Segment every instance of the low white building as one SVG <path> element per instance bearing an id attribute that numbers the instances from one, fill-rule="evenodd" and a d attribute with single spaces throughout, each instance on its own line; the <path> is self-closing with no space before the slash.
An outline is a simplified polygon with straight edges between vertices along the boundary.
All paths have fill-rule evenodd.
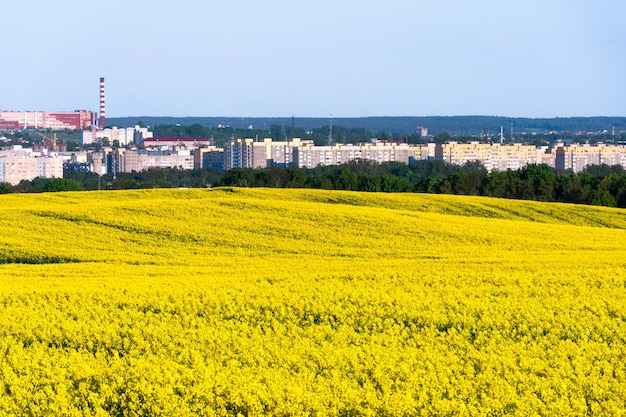
<path id="1" fill-rule="evenodd" d="M 142 141 L 145 139 L 153 137 L 153 132 L 151 132 L 146 128 L 140 128 L 138 125 L 132 128 L 124 128 L 112 127 L 99 130 L 95 129 L 82 131 L 81 140 L 81 145 L 86 145 L 94 143 L 105 138 L 107 138 L 111 144 L 115 141 L 118 141 L 120 147 L 134 144 L 138 141 Z"/>

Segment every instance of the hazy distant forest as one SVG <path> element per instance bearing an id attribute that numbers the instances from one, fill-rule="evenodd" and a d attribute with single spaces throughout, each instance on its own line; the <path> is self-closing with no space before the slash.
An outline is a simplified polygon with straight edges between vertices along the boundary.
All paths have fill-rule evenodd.
<path id="1" fill-rule="evenodd" d="M 258 133 L 262 136 L 268 133 L 275 139 L 284 139 L 279 135 L 291 133 L 296 137 L 306 137 L 307 132 L 320 132 L 325 139 L 331 119 L 338 143 L 343 140 L 343 134 L 365 132 L 392 135 L 403 138 L 416 133 L 417 126 L 427 127 L 431 135 L 446 133 L 453 137 L 482 136 L 484 127 L 489 126 L 492 134 L 499 134 L 500 126 L 504 127 L 505 134 L 509 134 L 512 127 L 514 134 L 523 134 L 558 132 L 594 132 L 611 131 L 612 126 L 618 131 L 626 131 L 626 117 L 581 117 L 559 118 L 516 118 L 492 116 L 452 116 L 331 118 L 276 117 L 272 118 L 218 117 L 144 117 L 108 118 L 108 124 L 129 127 L 133 126 L 139 122 L 152 127 L 169 125 L 183 127 L 196 126 L 196 134 L 202 132 L 201 128 L 216 128 L 210 133 L 214 134 L 218 126 L 226 133 L 233 133 L 240 130 L 249 131 L 251 137 Z M 183 129 L 178 133 L 185 133 Z"/>

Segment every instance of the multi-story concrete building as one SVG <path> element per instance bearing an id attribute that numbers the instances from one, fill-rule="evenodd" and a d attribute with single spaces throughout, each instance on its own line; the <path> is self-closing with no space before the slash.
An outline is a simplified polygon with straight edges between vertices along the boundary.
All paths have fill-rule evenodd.
<path id="1" fill-rule="evenodd" d="M 211 146 L 211 140 L 207 138 L 199 137 L 149 137 L 145 136 L 141 144 L 137 143 L 137 144 L 146 148 L 167 148 L 184 147 L 188 149 L 195 149 L 204 146 Z"/>
<path id="2" fill-rule="evenodd" d="M 194 162 L 194 169 L 209 168 L 220 169 L 220 170 L 224 168 L 224 149 L 213 146 L 207 146 L 209 147 L 204 147 L 193 150 Z"/>
<path id="3" fill-rule="evenodd" d="M 600 164 L 605 164 L 610 166 L 615 165 L 620 165 L 626 169 L 626 146 L 609 145 L 599 144 L 599 160 Z"/>
<path id="4" fill-rule="evenodd" d="M 565 147 L 562 143 L 555 148 L 555 169 L 560 170 L 571 170 L 574 172 L 581 172 L 587 165 L 621 165 L 626 167 L 626 147 L 615 145 L 599 144 L 594 146 L 573 144 Z"/>
<path id="5" fill-rule="evenodd" d="M 359 159 L 371 160 L 380 163 L 394 161 L 408 163 L 410 152 L 414 158 L 417 152 L 430 152 L 426 149 L 416 148 L 411 151 L 408 145 L 404 143 L 378 142 L 359 144 L 337 144 L 329 146 L 317 146 L 311 141 L 303 141 L 297 137 L 289 141 L 277 141 L 267 138 L 261 141 L 256 141 L 252 139 L 237 139 L 224 144 L 224 169 L 241 168 L 262 168 L 274 166 L 287 167 L 291 166 L 312 168 L 318 165 L 336 165 Z"/>
<path id="6" fill-rule="evenodd" d="M 420 160 L 430 160 L 435 159 L 435 143 L 426 143 L 428 144 L 413 145 L 409 145 L 408 150 L 408 157 L 409 163 Z"/>
<path id="7" fill-rule="evenodd" d="M 149 149 L 118 149 L 113 153 L 116 165 L 116 171 L 129 173 L 132 172 L 139 172 L 153 167 L 164 168 L 176 168 L 186 170 L 194 169 L 194 160 L 190 150 L 184 149 L 171 150 Z"/>
<path id="8" fill-rule="evenodd" d="M 543 161 L 542 156 L 545 151 L 533 145 L 524 145 L 520 144 L 504 145 L 495 144 L 491 147 L 492 151 L 490 160 L 486 167 L 490 171 L 496 169 L 500 171 L 513 170 L 517 170 L 528 164 L 541 164 Z"/>
<path id="9" fill-rule="evenodd" d="M 256 141 L 250 138 L 245 139 L 238 139 L 227 142 L 224 146 L 224 159 L 223 166 L 226 170 L 234 168 L 264 168 L 274 166 L 287 167 L 295 165 L 294 153 L 297 149 L 306 144 L 312 145 L 313 141 L 303 141 L 299 138 L 295 138 L 289 141 L 274 141 L 270 138 L 266 138 L 261 141 Z"/>
<path id="10" fill-rule="evenodd" d="M 32 180 L 38 177 L 51 178 L 63 178 L 63 159 L 56 155 L 47 155 L 32 151 L 32 149 L 15 146 L 8 150 L 0 151 L 0 182 L 6 182 L 15 185 L 24 180 Z"/>
<path id="11" fill-rule="evenodd" d="M 263 167 L 259 163 L 255 166 L 253 154 L 254 154 L 254 139 L 237 139 L 224 143 L 223 166 L 226 171 L 235 168 L 250 168 Z M 257 147 L 257 161 L 263 161 L 264 164 L 266 159 L 265 152 L 265 147 L 260 144 Z M 264 151 L 261 158 L 260 151 Z"/>
<path id="12" fill-rule="evenodd" d="M 294 161 L 298 167 L 313 168 L 319 165 L 337 165 L 360 159 L 374 161 L 379 163 L 392 162 L 397 162 L 408 163 L 409 159 L 409 147 L 406 143 L 374 142 L 373 143 L 355 144 L 339 144 L 327 146 L 316 146 L 311 143 L 303 144 L 295 149 Z"/>
<path id="13" fill-rule="evenodd" d="M 72 112 L 50 112 L 28 111 L 0 111 L 0 130 L 7 129 L 42 129 L 61 130 L 68 129 L 72 130 L 85 129 L 95 124 L 97 114 L 84 110 L 79 110 Z"/>
<path id="14" fill-rule="evenodd" d="M 444 144 L 437 144 L 435 147 L 435 158 L 456 165 L 463 165 L 468 162 L 479 162 L 489 171 L 496 169 L 502 171 L 510 169 L 515 170 L 529 164 L 540 164 L 544 162 L 543 155 L 546 151 L 533 145 L 512 144 L 514 145 L 489 144 L 476 142 L 462 143 L 451 142 Z"/>
<path id="15" fill-rule="evenodd" d="M 565 145 L 561 143 L 551 148 L 517 144 L 511 145 L 487 144 L 475 142 L 469 143 L 451 143 L 436 145 L 435 152 L 436 159 L 440 159 L 452 164 L 462 165 L 470 161 L 479 161 L 489 171 L 496 169 L 503 171 L 508 169 L 517 170 L 528 164 L 545 164 L 557 170 L 571 170 L 575 172 L 580 172 L 589 165 L 601 165 L 601 164 L 626 166 L 626 147 L 622 146 L 601 144 L 597 145 Z"/>

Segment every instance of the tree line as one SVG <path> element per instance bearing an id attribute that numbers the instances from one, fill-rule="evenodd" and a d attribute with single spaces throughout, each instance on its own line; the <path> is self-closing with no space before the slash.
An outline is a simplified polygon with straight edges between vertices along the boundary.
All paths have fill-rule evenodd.
<path id="1" fill-rule="evenodd" d="M 230 126 L 218 127 L 205 127 L 197 123 L 189 126 L 181 125 L 156 125 L 153 129 L 154 137 L 200 137 L 211 139 L 212 143 L 219 147 L 223 147 L 225 143 L 235 138 L 271 138 L 276 141 L 284 141 L 296 138 L 313 141 L 315 145 L 321 146 L 328 143 L 331 130 L 330 123 L 308 130 L 304 128 L 285 124 L 274 124 L 266 128 L 235 128 Z M 373 130 L 363 127 L 349 127 L 339 124 L 332 124 L 332 143 L 354 144 L 368 142 L 374 139 L 412 144 L 443 143 L 453 141 L 466 143 L 475 141 L 488 142 L 483 136 L 476 136 L 477 131 L 459 131 L 453 135 L 447 131 L 438 132 L 433 136 L 423 137 L 417 132 L 407 133 L 391 132 L 384 130 Z M 560 133 L 552 132 L 534 132 L 530 135 L 526 132 L 517 132 L 513 135 L 508 130 L 504 134 L 504 143 L 524 142 L 539 145 L 548 145 L 555 142 L 559 139 L 568 138 L 577 143 L 614 143 L 626 141 L 626 132 L 613 136 L 609 133 L 601 134 L 580 134 L 574 135 L 570 132 L 564 131 Z M 495 134 L 495 140 L 499 140 L 498 132 L 491 132 Z"/>
<path id="2" fill-rule="evenodd" d="M 237 128 L 229 126 L 217 127 L 205 127 L 197 123 L 189 126 L 179 125 L 154 125 L 153 132 L 155 137 L 203 137 L 211 140 L 213 144 L 219 147 L 223 147 L 225 143 L 235 138 L 271 138 L 276 141 L 286 141 L 295 138 L 306 140 L 311 140 L 317 145 L 326 145 L 329 139 L 330 125 L 327 124 L 307 130 L 301 127 L 283 124 L 274 124 L 266 128 Z M 332 128 L 333 143 L 353 143 L 368 142 L 373 139 L 403 142 L 414 144 L 427 142 L 428 138 L 423 138 L 417 133 L 408 134 L 390 133 L 384 131 L 373 132 L 365 128 L 358 127 L 350 128 L 334 124 Z"/>
<path id="3" fill-rule="evenodd" d="M 251 187 L 301 187 L 376 192 L 409 192 L 485 196 L 502 198 L 599 205 L 626 208 L 626 173 L 621 166 L 590 166 L 581 173 L 557 172 L 548 166 L 532 164 L 518 170 L 488 171 L 478 162 L 471 162 L 459 167 L 440 161 L 419 161 L 410 165 L 395 162 L 380 164 L 369 161 L 353 161 L 345 165 L 318 167 L 310 170 L 273 168 L 261 169 L 235 169 L 228 171 L 222 180 L 221 185 Z"/>
<path id="4" fill-rule="evenodd" d="M 427 126 L 431 134 L 447 132 L 454 136 L 481 136 L 485 126 L 490 126 L 492 133 L 498 133 L 501 125 L 507 133 L 513 128 L 515 134 L 525 133 L 570 132 L 600 132 L 606 130 L 610 133 L 612 126 L 619 132 L 626 129 L 626 117 L 580 117 L 558 118 L 520 118 L 496 116 L 443 116 L 409 117 L 371 117 L 351 118 L 333 117 L 333 129 L 337 126 L 344 126 L 348 129 L 363 128 L 372 132 L 386 132 L 390 134 L 397 133 L 401 135 L 417 133 L 416 126 Z M 244 130 L 250 128 L 268 131 L 271 125 L 290 127 L 298 126 L 307 131 L 312 131 L 330 123 L 330 118 L 295 117 L 241 118 L 243 117 L 145 117 L 139 122 L 133 117 L 106 119 L 110 125 L 127 126 L 142 124 L 154 127 L 160 125 L 191 125 L 195 124 L 205 127 L 225 126 Z"/>
<path id="5" fill-rule="evenodd" d="M 558 172 L 546 165 L 528 165 L 518 170 L 488 171 L 478 162 L 471 162 L 461 166 L 452 165 L 442 161 L 418 161 L 409 165 L 397 162 L 379 164 L 373 161 L 355 160 L 344 165 L 320 166 L 312 169 L 272 167 L 260 169 L 240 168 L 223 171 L 209 168 L 192 170 L 151 168 L 141 172 L 99 176 L 90 172 L 64 172 L 64 178 L 37 178 L 31 181 L 25 180 L 16 185 L 0 182 L 0 193 L 46 192 L 109 189 L 165 188 L 200 188 L 222 186 L 247 187 L 303 188 L 373 192 L 408 192 L 486 196 L 503 198 L 599 205 L 626 208 L 626 171 L 620 166 L 590 166 L 580 173 L 574 173 L 570 171 Z"/>

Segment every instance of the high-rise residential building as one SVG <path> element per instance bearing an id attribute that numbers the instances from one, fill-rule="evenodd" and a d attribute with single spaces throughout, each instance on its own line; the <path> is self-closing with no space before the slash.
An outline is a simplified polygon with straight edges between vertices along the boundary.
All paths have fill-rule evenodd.
<path id="1" fill-rule="evenodd" d="M 194 169 L 211 168 L 223 170 L 224 168 L 224 149 L 213 146 L 198 148 L 193 151 L 194 161 Z"/>
<path id="2" fill-rule="evenodd" d="M 509 169 L 516 170 L 528 164 L 540 164 L 544 162 L 543 156 L 545 149 L 539 148 L 533 145 L 527 145 L 517 144 L 509 145 L 482 143 L 477 142 L 463 143 L 452 142 L 448 143 L 435 145 L 435 159 L 442 160 L 448 163 L 456 165 L 463 165 L 468 162 L 479 162 L 489 171 L 497 169 L 497 170 L 504 171 Z"/>
<path id="3" fill-rule="evenodd" d="M 354 160 L 370 160 L 378 163 L 393 162 L 409 163 L 409 146 L 404 143 L 380 142 L 372 142 L 374 143 L 350 144 L 338 144 L 327 146 L 316 146 L 311 143 L 303 144 L 295 149 L 294 161 L 296 166 L 306 168 L 313 168 L 319 165 L 335 165 L 344 164 Z"/>
<path id="4" fill-rule="evenodd" d="M 426 143 L 428 144 L 408 145 L 408 159 L 409 163 L 420 160 L 431 160 L 435 159 L 435 143 Z"/>
<path id="5" fill-rule="evenodd" d="M 313 141 L 303 141 L 297 138 L 287 141 L 274 141 L 270 138 L 266 138 L 260 141 L 249 138 L 245 139 L 235 139 L 228 142 L 224 146 L 224 161 L 223 165 L 226 170 L 234 168 L 264 168 L 274 166 L 287 167 L 295 165 L 294 155 L 296 150 L 304 144 L 308 144 L 312 145 Z"/>
<path id="6" fill-rule="evenodd" d="M 567 146 L 561 144 L 555 148 L 555 170 L 570 170 L 576 173 L 581 171 L 586 167 L 590 165 L 619 165 L 626 166 L 626 147 L 619 145 L 615 145 L 599 144 L 595 146 L 574 144 Z"/>
<path id="7" fill-rule="evenodd" d="M 48 155 L 36 152 L 29 148 L 23 148 L 20 146 L 15 146 L 10 149 L 0 151 L 0 182 L 5 182 L 14 185 L 18 184 L 23 180 L 32 180 L 38 177 L 49 178 L 63 178 L 63 158 L 56 155 Z"/>
<path id="8" fill-rule="evenodd" d="M 232 139 L 224 144 L 223 163 L 224 170 L 229 170 L 235 168 L 250 168 L 265 167 L 266 159 L 266 149 L 265 142 L 255 142 L 255 140 L 251 138 L 244 139 Z M 255 147 L 256 149 L 256 165 L 254 159 Z"/>

